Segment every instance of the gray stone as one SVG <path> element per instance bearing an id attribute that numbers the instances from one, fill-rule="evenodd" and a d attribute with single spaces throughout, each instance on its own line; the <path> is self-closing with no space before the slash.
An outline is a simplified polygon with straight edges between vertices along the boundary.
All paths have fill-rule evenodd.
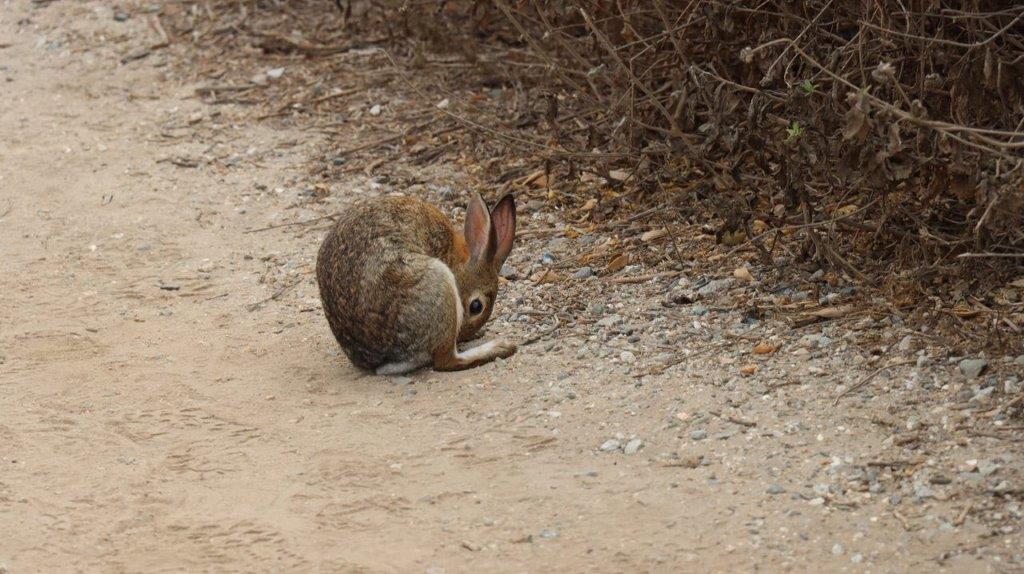
<path id="1" fill-rule="evenodd" d="M 572 276 L 576 279 L 586 279 L 594 275 L 593 269 L 589 266 L 585 266 L 577 270 Z"/>
<path id="2" fill-rule="evenodd" d="M 625 454 L 634 454 L 642 448 L 644 443 L 641 439 L 635 438 L 626 443 L 624 450 Z"/>
<path id="3" fill-rule="evenodd" d="M 569 239 L 564 237 L 554 237 L 546 245 L 546 249 L 547 251 L 556 253 L 565 251 L 569 248 L 571 244 Z"/>
<path id="4" fill-rule="evenodd" d="M 979 460 L 977 464 L 977 469 L 978 473 L 982 476 L 989 476 L 993 474 L 1001 468 L 1002 466 L 990 460 Z"/>
<path id="5" fill-rule="evenodd" d="M 612 452 L 617 451 L 621 449 L 621 442 L 615 439 L 610 439 L 606 441 L 599 447 L 602 452 Z"/>
<path id="6" fill-rule="evenodd" d="M 980 389 L 972 396 L 970 400 L 974 402 L 984 402 L 988 400 L 995 391 L 995 387 L 990 386 Z"/>
<path id="7" fill-rule="evenodd" d="M 985 359 L 964 359 L 959 362 L 959 370 L 968 378 L 976 378 L 988 367 L 988 361 Z"/>
<path id="8" fill-rule="evenodd" d="M 412 383 L 413 379 L 409 377 L 403 376 L 392 377 L 391 382 L 397 386 L 404 386 Z"/>
<path id="9" fill-rule="evenodd" d="M 1012 362 L 1016 365 L 1019 366 L 1024 366 L 1024 354 L 1023 354 L 1019 356 Z"/>
<path id="10" fill-rule="evenodd" d="M 707 296 L 716 294 L 727 290 L 734 282 L 734 278 L 724 278 L 722 279 L 712 280 L 697 290 L 697 294 L 701 296 Z"/>
<path id="11" fill-rule="evenodd" d="M 707 431 L 702 429 L 698 429 L 691 432 L 690 437 L 693 440 L 697 441 L 706 439 L 708 435 Z"/>
<path id="12" fill-rule="evenodd" d="M 507 264 L 503 264 L 500 271 L 500 276 L 510 281 L 518 279 L 518 274 L 516 270 Z"/>
<path id="13" fill-rule="evenodd" d="M 913 339 L 909 334 L 901 339 L 898 345 L 898 349 L 905 352 L 911 350 L 913 342 Z"/>
<path id="14" fill-rule="evenodd" d="M 777 495 L 785 493 L 786 491 L 784 488 L 776 484 L 771 484 L 766 490 L 767 494 L 772 495 Z"/>
<path id="15" fill-rule="evenodd" d="M 622 321 L 622 317 L 618 314 L 614 314 L 603 318 L 597 321 L 597 325 L 603 327 L 611 327 L 616 325 Z"/>
<path id="16" fill-rule="evenodd" d="M 697 305 L 692 307 L 690 311 L 692 315 L 697 316 L 703 316 L 707 314 L 708 310 L 706 307 Z"/>
<path id="17" fill-rule="evenodd" d="M 555 538 L 559 536 L 559 532 L 554 530 L 542 530 L 539 534 L 541 538 L 547 539 L 551 539 Z"/>

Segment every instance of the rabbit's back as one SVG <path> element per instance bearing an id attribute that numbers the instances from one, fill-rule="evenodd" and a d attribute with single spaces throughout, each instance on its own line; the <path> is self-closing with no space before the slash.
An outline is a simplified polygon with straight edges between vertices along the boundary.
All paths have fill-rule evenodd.
<path id="1" fill-rule="evenodd" d="M 429 338 L 422 330 L 426 326 L 444 324 L 442 304 L 447 283 L 435 262 L 439 260 L 450 266 L 466 254 L 464 244 L 441 210 L 412 198 L 386 198 L 355 205 L 343 212 L 324 240 L 318 255 L 316 271 L 324 310 L 333 334 L 352 362 L 363 368 L 375 368 L 385 363 L 404 359 L 407 353 L 421 351 L 418 347 Z M 434 305 L 423 305 L 433 300 Z"/>

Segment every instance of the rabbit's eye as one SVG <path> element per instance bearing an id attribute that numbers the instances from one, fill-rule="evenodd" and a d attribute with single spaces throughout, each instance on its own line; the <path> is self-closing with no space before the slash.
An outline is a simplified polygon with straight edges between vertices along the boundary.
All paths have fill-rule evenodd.
<path id="1" fill-rule="evenodd" d="M 483 305 L 480 299 L 473 299 L 469 306 L 469 310 L 471 314 L 476 315 L 483 311 Z"/>

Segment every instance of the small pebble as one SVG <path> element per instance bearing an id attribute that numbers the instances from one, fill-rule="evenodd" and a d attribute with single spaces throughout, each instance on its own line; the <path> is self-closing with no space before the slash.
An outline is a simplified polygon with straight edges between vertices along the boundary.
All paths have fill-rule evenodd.
<path id="1" fill-rule="evenodd" d="M 642 448 L 644 443 L 641 439 L 636 438 L 629 441 L 625 446 L 624 450 L 625 454 L 634 454 Z"/>
<path id="2" fill-rule="evenodd" d="M 695 441 L 702 440 L 706 439 L 708 435 L 707 431 L 702 429 L 698 429 L 690 432 L 690 438 Z"/>
<path id="3" fill-rule="evenodd" d="M 576 279 L 586 279 L 594 275 L 593 269 L 589 266 L 585 266 L 577 270 L 572 276 Z"/>
<path id="4" fill-rule="evenodd" d="M 959 362 L 959 369 L 967 378 L 972 379 L 977 378 L 988 367 L 988 361 L 984 359 L 964 359 Z"/>

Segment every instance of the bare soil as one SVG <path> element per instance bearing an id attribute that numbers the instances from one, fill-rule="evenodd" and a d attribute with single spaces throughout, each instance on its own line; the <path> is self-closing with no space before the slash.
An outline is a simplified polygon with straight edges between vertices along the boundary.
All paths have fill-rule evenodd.
<path id="1" fill-rule="evenodd" d="M 0 1 L 0 440 L 0 571 L 639 572 L 721 571 L 996 572 L 1022 569 L 1022 427 L 1010 391 L 1022 372 L 1013 355 L 991 357 L 984 376 L 968 380 L 942 343 L 915 332 L 905 348 L 895 345 L 909 332 L 887 323 L 868 326 L 895 337 L 880 353 L 854 343 L 855 326 L 819 324 L 802 330 L 772 319 L 751 323 L 735 303 L 739 282 L 696 306 L 662 304 L 669 281 L 613 284 L 593 277 L 565 305 L 579 320 L 503 361 L 467 372 L 388 379 L 359 373 L 339 354 L 320 310 L 312 269 L 323 226 L 297 223 L 328 215 L 356 197 L 398 190 L 357 173 L 332 183 L 325 199 L 309 184 L 305 164 L 322 143 L 306 130 L 246 120 L 196 98 L 196 85 L 171 78 L 161 52 L 130 60 L 152 35 L 143 19 L 115 20 L 116 3 Z M 510 280 L 490 334 L 524 335 L 551 322 L 530 297 L 558 302 L 561 287 Z M 525 274 L 547 244 L 526 240 L 512 261 Z M 645 360 L 666 352 L 680 360 L 644 375 Z M 865 387 L 835 404 L 835 397 L 860 380 Z M 767 341 L 773 351 L 752 355 L 754 345 Z M 445 173 L 423 172 L 427 182 Z"/>

